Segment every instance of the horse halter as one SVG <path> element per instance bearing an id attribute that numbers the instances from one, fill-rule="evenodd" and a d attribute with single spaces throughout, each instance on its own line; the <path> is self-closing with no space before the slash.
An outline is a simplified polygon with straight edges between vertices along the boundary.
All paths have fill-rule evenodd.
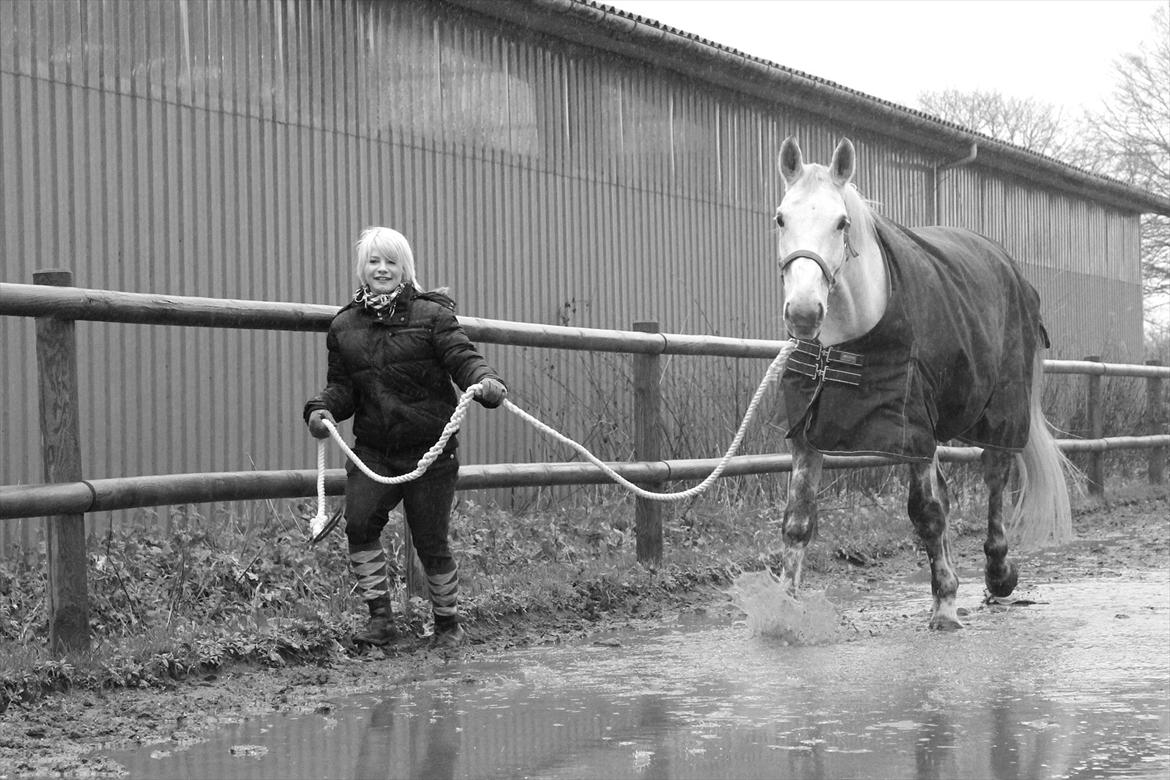
<path id="1" fill-rule="evenodd" d="M 800 258 L 810 259 L 818 265 L 828 283 L 830 290 L 835 287 L 838 275 L 848 260 L 857 257 L 859 253 L 851 242 L 850 231 L 851 224 L 847 219 L 843 232 L 843 237 L 845 252 L 845 260 L 835 272 L 831 272 L 825 260 L 817 253 L 811 250 L 799 249 L 787 254 L 780 262 L 779 266 L 781 275 L 793 261 Z"/>

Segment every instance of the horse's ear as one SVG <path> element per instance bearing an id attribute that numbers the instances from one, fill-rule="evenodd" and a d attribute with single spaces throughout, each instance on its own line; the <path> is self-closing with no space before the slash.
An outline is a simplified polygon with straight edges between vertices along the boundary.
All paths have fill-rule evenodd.
<path id="1" fill-rule="evenodd" d="M 779 171 L 787 184 L 791 184 L 801 175 L 803 168 L 803 160 L 800 148 L 794 137 L 790 136 L 783 141 L 778 158 L 778 165 Z"/>
<path id="2" fill-rule="evenodd" d="M 847 138 L 842 138 L 836 148 L 829 168 L 832 179 L 837 186 L 843 186 L 852 180 L 855 170 L 855 150 L 851 141 Z"/>

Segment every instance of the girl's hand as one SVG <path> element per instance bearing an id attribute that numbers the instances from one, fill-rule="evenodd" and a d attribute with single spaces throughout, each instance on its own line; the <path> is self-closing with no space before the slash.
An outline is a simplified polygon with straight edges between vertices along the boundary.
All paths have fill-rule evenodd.
<path id="1" fill-rule="evenodd" d="M 492 378 L 486 378 L 481 381 L 481 387 L 477 392 L 476 399 L 485 407 L 491 409 L 496 408 L 501 405 L 507 394 L 507 387 L 501 382 Z"/>
<path id="2" fill-rule="evenodd" d="M 330 437 L 330 432 L 323 422 L 325 420 L 335 424 L 335 420 L 329 411 L 324 409 L 318 409 L 311 413 L 307 423 L 311 435 L 319 439 L 324 439 Z"/>

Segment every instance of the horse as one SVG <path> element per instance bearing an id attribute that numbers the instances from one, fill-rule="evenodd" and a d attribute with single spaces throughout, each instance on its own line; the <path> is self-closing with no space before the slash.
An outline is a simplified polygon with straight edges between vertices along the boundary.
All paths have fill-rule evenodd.
<path id="1" fill-rule="evenodd" d="M 798 593 L 804 552 L 817 531 L 817 495 L 824 454 L 879 454 L 909 466 L 907 512 L 929 559 L 933 607 L 929 623 L 931 629 L 961 629 L 955 598 L 959 584 L 951 554 L 948 525 L 950 498 L 936 448 L 953 439 L 982 448 L 980 464 L 988 495 L 984 577 L 987 599 L 1007 597 L 1018 585 L 1018 565 L 1008 558 L 1008 532 L 1022 544 L 1054 544 L 1071 540 L 1071 512 L 1066 473 L 1075 473 L 1055 440 L 1040 405 L 1044 350 L 1051 347 L 1039 312 L 1039 296 L 1001 244 L 969 230 L 951 227 L 906 228 L 877 214 L 853 184 L 857 154 L 849 138 L 840 139 L 828 166 L 805 162 L 796 139 L 788 137 L 777 155 L 784 194 L 775 213 L 784 327 L 796 344 L 781 377 L 793 468 L 781 529 L 782 579 Z M 1013 462 L 1016 466 L 1016 502 L 1006 520 L 1003 505 Z"/>

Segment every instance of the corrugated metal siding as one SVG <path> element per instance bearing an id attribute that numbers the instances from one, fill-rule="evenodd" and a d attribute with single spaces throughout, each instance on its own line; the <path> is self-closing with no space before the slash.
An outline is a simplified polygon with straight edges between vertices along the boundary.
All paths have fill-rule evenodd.
<path id="1" fill-rule="evenodd" d="M 463 313 L 484 317 L 614 328 L 654 318 L 668 331 L 774 338 L 780 332 L 771 215 L 781 195 L 775 157 L 784 136 L 798 135 L 808 159 L 827 160 L 843 129 L 818 118 L 712 88 L 652 67 L 514 29 L 432 2 L 289 2 L 9 0 L 0 4 L 0 236 L 4 281 L 29 282 L 35 268 L 69 267 L 80 286 L 187 295 L 341 303 L 351 290 L 351 243 L 366 224 L 392 224 L 411 237 L 426 285 L 450 285 Z M 96 477 L 181 471 L 311 466 L 312 446 L 299 422 L 300 405 L 324 380 L 322 336 L 87 324 L 79 326 L 86 476 Z M 941 221 L 985 231 L 1019 254 L 1044 295 L 1067 357 L 1078 356 L 1109 331 L 1111 359 L 1137 358 L 1141 319 L 1121 321 L 1137 299 L 1137 218 L 989 174 L 976 166 L 946 171 L 938 195 Z M 563 417 L 570 434 L 598 417 L 590 403 L 615 404 L 624 415 L 627 360 L 490 347 L 484 350 L 509 378 L 521 402 Z M 885 214 L 910 225 L 933 221 L 935 159 L 895 139 L 854 133 L 860 160 L 859 187 Z M 17 376 L 4 387 L 3 484 L 38 482 L 36 407 L 31 322 L 4 319 L 4 344 Z M 468 462 L 529 459 L 551 449 L 512 419 L 473 413 L 463 454 Z M 622 458 L 629 441 L 618 435 L 609 445 Z M 735 369 L 752 378 L 763 365 Z"/>
<path id="2" fill-rule="evenodd" d="M 1050 357 L 1075 360 L 1094 353 L 1121 362 L 1141 360 L 1142 328 L 1140 278 L 1140 245 L 1138 217 L 1062 193 L 1030 187 L 1028 183 L 969 167 L 945 171 L 940 186 L 940 223 L 966 226 L 997 240 L 1016 258 L 1041 295 L 1042 309 L 1054 345 Z"/>

